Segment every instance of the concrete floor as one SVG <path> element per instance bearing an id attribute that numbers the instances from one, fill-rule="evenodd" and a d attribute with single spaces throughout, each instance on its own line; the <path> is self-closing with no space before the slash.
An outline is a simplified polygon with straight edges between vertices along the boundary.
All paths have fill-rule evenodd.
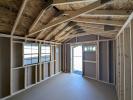
<path id="1" fill-rule="evenodd" d="M 75 74 L 63 74 L 65 73 L 58 75 L 40 84 L 25 91 L 10 98 L 7 100 L 117 100 L 116 93 L 114 87 L 112 85 L 108 85 L 103 83 L 98 82 L 88 79 L 86 79 L 79 75 Z"/>

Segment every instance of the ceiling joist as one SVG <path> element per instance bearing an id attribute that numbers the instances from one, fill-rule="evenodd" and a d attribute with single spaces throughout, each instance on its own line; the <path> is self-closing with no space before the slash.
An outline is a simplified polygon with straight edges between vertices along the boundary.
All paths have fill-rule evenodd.
<path id="1" fill-rule="evenodd" d="M 21 7 L 16 19 L 15 23 L 14 24 L 13 28 L 11 32 L 11 36 L 12 35 L 14 34 L 16 29 L 21 17 L 25 7 L 28 1 L 29 0 L 24 0 Z"/>

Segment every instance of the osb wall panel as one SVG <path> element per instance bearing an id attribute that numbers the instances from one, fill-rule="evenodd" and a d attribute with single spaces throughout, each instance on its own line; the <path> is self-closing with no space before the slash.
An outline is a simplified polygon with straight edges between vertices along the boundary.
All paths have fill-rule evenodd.
<path id="1" fill-rule="evenodd" d="M 4 38 L 0 37 L 0 88 L 1 86 L 0 91 L 0 98 L 3 97 L 8 96 L 10 93 L 10 39 L 8 38 Z M 7 62 L 8 60 L 8 64 Z"/>
<path id="2" fill-rule="evenodd" d="M 108 66 L 107 61 L 108 63 L 107 58 L 107 42 L 100 42 L 99 49 L 100 47 L 99 56 L 100 57 L 99 60 L 100 60 L 99 63 L 100 79 L 101 80 L 107 82 L 108 82 L 108 67 L 107 69 Z"/>

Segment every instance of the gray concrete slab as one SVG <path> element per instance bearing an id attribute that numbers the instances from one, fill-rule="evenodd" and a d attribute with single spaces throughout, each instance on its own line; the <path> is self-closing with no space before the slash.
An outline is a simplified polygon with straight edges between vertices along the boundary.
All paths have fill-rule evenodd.
<path id="1" fill-rule="evenodd" d="M 80 75 L 74 74 L 68 74 L 62 73 L 40 84 L 25 91 L 10 98 L 7 100 L 117 100 L 117 98 L 114 86 L 106 84 L 92 80 L 84 78 Z"/>

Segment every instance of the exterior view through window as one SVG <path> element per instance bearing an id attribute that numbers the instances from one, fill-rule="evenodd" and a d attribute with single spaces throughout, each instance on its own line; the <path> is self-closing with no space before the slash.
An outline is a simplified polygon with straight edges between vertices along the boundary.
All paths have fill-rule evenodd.
<path id="1" fill-rule="evenodd" d="M 49 62 L 50 60 L 50 46 L 48 45 L 42 45 L 41 48 L 40 55 L 41 53 L 40 57 L 41 55 L 41 60 L 39 61 L 39 44 L 37 43 L 28 43 L 24 44 L 24 65 L 35 64 L 39 62 L 45 62 Z"/>
<path id="2" fill-rule="evenodd" d="M 50 60 L 50 46 L 46 45 L 42 45 L 44 46 L 41 46 L 41 62 L 49 62 Z"/>
<path id="3" fill-rule="evenodd" d="M 39 61 L 38 52 L 39 54 L 38 48 L 38 44 L 34 43 L 27 43 L 25 44 L 24 45 L 24 65 L 33 64 L 40 62 Z"/>

